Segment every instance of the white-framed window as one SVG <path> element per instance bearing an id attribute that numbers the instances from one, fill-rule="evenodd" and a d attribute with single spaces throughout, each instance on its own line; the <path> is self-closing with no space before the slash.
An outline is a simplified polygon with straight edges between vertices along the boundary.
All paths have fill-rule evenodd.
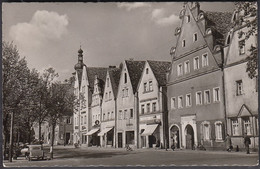
<path id="1" fill-rule="evenodd" d="M 200 125 L 203 125 L 201 126 L 202 128 L 203 140 L 210 140 L 210 123 L 208 122 L 204 122 Z"/>
<path id="2" fill-rule="evenodd" d="M 128 119 L 127 110 L 128 109 L 124 110 L 124 119 Z"/>
<path id="3" fill-rule="evenodd" d="M 196 92 L 196 105 L 202 105 L 202 93 L 203 92 L 200 91 Z"/>
<path id="4" fill-rule="evenodd" d="M 178 96 L 178 108 L 183 108 L 183 96 Z"/>
<path id="5" fill-rule="evenodd" d="M 244 134 L 246 133 L 248 135 L 252 135 L 251 126 L 251 122 L 249 117 L 246 117 L 242 118 L 243 122 Z"/>
<path id="6" fill-rule="evenodd" d="M 208 66 L 208 54 L 206 53 L 202 55 L 202 67 Z"/>
<path id="7" fill-rule="evenodd" d="M 199 57 L 197 56 L 198 57 L 194 57 L 194 70 L 200 69 L 199 68 Z"/>
<path id="8" fill-rule="evenodd" d="M 191 94 L 187 94 L 186 97 L 186 107 L 190 107 L 192 104 L 191 98 Z"/>
<path id="9" fill-rule="evenodd" d="M 125 97 L 125 89 L 122 89 L 122 97 Z"/>
<path id="10" fill-rule="evenodd" d="M 176 99 L 177 98 L 173 97 L 171 99 L 171 109 L 176 109 Z"/>
<path id="11" fill-rule="evenodd" d="M 177 75 L 180 76 L 183 74 L 183 70 L 182 63 L 180 63 L 179 65 L 178 63 L 177 70 Z"/>
<path id="12" fill-rule="evenodd" d="M 118 119 L 121 120 L 122 120 L 123 117 L 122 110 L 119 110 L 119 114 Z"/>
<path id="13" fill-rule="evenodd" d="M 231 123 L 232 127 L 231 125 L 232 129 L 232 135 L 234 136 L 239 135 L 239 125 L 237 117 L 236 119 L 231 119 Z"/>
<path id="14" fill-rule="evenodd" d="M 190 73 L 190 62 L 189 61 L 185 61 L 184 68 L 184 72 L 185 74 Z"/>
<path id="15" fill-rule="evenodd" d="M 152 112 L 155 112 L 156 110 L 156 102 L 152 103 Z"/>
<path id="16" fill-rule="evenodd" d="M 149 81 L 149 91 L 152 91 L 153 89 L 153 85 L 152 81 Z"/>
<path id="17" fill-rule="evenodd" d="M 198 39 L 198 35 L 199 34 L 195 33 L 193 35 L 193 42 L 196 42 Z"/>
<path id="18" fill-rule="evenodd" d="M 215 121 L 215 130 L 216 140 L 223 140 L 222 127 L 222 122 L 221 121 L 217 121 L 216 123 Z"/>
<path id="19" fill-rule="evenodd" d="M 218 86 L 217 88 L 213 88 L 213 101 L 215 102 L 219 102 L 220 100 L 220 89 Z"/>
<path id="20" fill-rule="evenodd" d="M 237 96 L 242 95 L 243 85 L 242 80 L 238 80 L 237 82 L 236 80 L 236 94 Z"/>
<path id="21" fill-rule="evenodd" d="M 187 15 L 186 18 L 186 23 L 189 23 L 190 21 L 190 15 Z"/>
<path id="22" fill-rule="evenodd" d="M 186 41 L 184 40 L 182 40 L 182 47 L 185 47 L 186 43 Z"/>
<path id="23" fill-rule="evenodd" d="M 147 82 L 145 82 L 144 85 L 144 92 L 147 92 L 148 90 Z"/>
<path id="24" fill-rule="evenodd" d="M 210 96 L 210 90 L 205 90 L 204 93 L 204 98 L 205 104 L 210 104 L 210 99 L 211 101 Z"/>
<path id="25" fill-rule="evenodd" d="M 240 55 L 245 54 L 245 40 L 240 40 L 239 43 L 239 53 Z"/>
<path id="26" fill-rule="evenodd" d="M 144 114 L 145 110 L 145 105 L 141 105 L 141 114 Z"/>
<path id="27" fill-rule="evenodd" d="M 128 88 L 126 88 L 125 91 L 125 97 L 128 97 Z"/>
<path id="28" fill-rule="evenodd" d="M 146 109 L 148 114 L 149 112 L 150 114 L 150 103 L 147 103 Z"/>

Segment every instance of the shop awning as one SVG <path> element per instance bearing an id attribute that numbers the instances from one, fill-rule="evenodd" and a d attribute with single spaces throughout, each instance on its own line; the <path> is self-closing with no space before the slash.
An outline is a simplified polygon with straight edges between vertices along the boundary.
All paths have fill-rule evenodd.
<path id="1" fill-rule="evenodd" d="M 158 126 L 158 124 L 154 124 L 150 125 L 146 125 L 144 128 L 144 130 L 141 135 L 141 136 L 145 136 L 152 135 Z"/>
<path id="2" fill-rule="evenodd" d="M 106 128 L 99 133 L 98 136 L 102 136 L 106 133 L 110 131 L 110 130 L 114 128 L 112 127 L 108 127 L 110 128 Z"/>
<path id="3" fill-rule="evenodd" d="M 98 132 L 99 128 L 95 128 L 97 129 L 93 129 L 88 132 L 85 134 L 83 135 L 88 135 L 88 136 L 93 134 L 97 132 Z"/>

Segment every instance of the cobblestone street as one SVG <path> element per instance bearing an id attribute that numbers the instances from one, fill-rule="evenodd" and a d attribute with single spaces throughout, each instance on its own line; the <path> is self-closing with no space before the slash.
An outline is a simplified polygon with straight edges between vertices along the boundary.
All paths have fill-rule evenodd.
<path id="1" fill-rule="evenodd" d="M 134 166 L 158 166 L 165 165 L 170 166 L 175 165 L 179 166 L 188 165 L 200 165 L 198 166 L 207 165 L 237 165 L 250 166 L 258 164 L 258 155 L 255 151 L 248 155 L 243 152 L 232 152 L 230 153 L 222 151 L 203 151 L 181 150 L 173 151 L 169 150 L 167 151 L 163 150 L 147 149 L 139 149 L 132 151 L 126 151 L 125 149 L 101 148 L 94 147 L 90 148 L 84 147 L 75 149 L 71 146 L 58 146 L 54 148 L 54 160 L 34 161 L 28 161 L 21 157 L 11 163 L 4 161 L 4 166 L 11 167 L 19 167 L 17 166 L 26 167 L 53 167 L 57 166 L 64 167 L 69 167 L 98 166 L 102 165 L 107 166 L 125 166 L 129 165 Z"/>

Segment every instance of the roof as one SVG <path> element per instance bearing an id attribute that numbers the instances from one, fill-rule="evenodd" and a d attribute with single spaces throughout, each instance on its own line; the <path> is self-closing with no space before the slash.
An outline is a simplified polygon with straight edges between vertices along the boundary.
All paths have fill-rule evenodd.
<path id="1" fill-rule="evenodd" d="M 171 62 L 161 61 L 153 61 L 149 60 L 147 61 L 151 68 L 159 85 L 162 86 L 162 85 L 166 85 L 167 81 L 166 74 L 169 70 L 171 66 Z"/>
<path id="2" fill-rule="evenodd" d="M 121 69 L 119 68 L 115 68 L 108 71 L 109 72 L 109 76 L 111 81 L 112 88 L 115 98 L 117 95 L 118 87 L 120 79 Z"/>
<path id="3" fill-rule="evenodd" d="M 130 79 L 132 86 L 134 94 L 135 93 L 137 89 L 138 84 L 142 74 L 143 68 L 144 70 L 145 61 L 139 61 L 125 60 L 126 65 L 129 73 Z"/>
<path id="4" fill-rule="evenodd" d="M 232 24 L 231 25 L 232 12 L 219 12 L 201 11 L 205 13 L 204 14 L 206 21 L 206 29 L 209 28 L 213 29 L 212 30 L 212 32 L 215 38 L 215 42 L 214 45 L 221 44 L 219 45 L 223 45 L 225 41 L 225 37 L 227 33 L 231 28 Z"/>

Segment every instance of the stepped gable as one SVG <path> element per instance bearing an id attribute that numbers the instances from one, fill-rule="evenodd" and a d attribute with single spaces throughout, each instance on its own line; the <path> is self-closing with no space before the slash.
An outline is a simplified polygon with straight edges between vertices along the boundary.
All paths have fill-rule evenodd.
<path id="1" fill-rule="evenodd" d="M 147 61 L 151 68 L 159 85 L 162 86 L 162 85 L 166 85 L 167 81 L 166 76 L 166 74 L 169 70 L 171 66 L 171 62 L 161 61 L 153 61 L 149 60 Z"/>
<path id="2" fill-rule="evenodd" d="M 112 89 L 115 97 L 117 96 L 119 82 L 120 80 L 121 69 L 119 68 L 115 68 L 108 71 L 109 72 L 109 76 L 111 80 Z"/>
<path id="3" fill-rule="evenodd" d="M 232 27 L 231 20 L 232 16 L 232 12 L 218 12 L 202 11 L 204 14 L 206 21 L 206 29 L 209 28 L 213 29 L 212 30 L 212 33 L 215 39 L 214 46 L 217 45 L 224 45 L 225 43 L 225 39 L 226 35 L 231 28 Z"/>
<path id="4" fill-rule="evenodd" d="M 89 83 L 90 90 L 93 91 L 94 87 L 95 75 L 97 75 L 98 79 L 101 80 L 101 86 L 100 86 L 102 90 L 103 93 L 103 86 L 105 83 L 106 76 L 107 70 L 111 69 L 110 68 L 98 67 L 87 67 L 86 70 L 87 70 L 87 74 Z"/>
<path id="5" fill-rule="evenodd" d="M 131 83 L 133 88 L 133 90 L 134 94 L 137 90 L 137 86 L 141 77 L 142 73 L 143 70 L 145 65 L 145 61 L 137 61 L 127 60 L 125 61 L 129 74 Z"/>

